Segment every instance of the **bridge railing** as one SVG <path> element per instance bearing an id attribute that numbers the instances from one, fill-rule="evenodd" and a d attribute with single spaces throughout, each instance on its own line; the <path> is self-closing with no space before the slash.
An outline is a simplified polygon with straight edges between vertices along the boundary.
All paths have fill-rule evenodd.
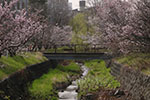
<path id="1" fill-rule="evenodd" d="M 105 47 L 99 44 L 54 44 L 56 45 L 52 45 L 48 51 L 48 53 L 101 53 L 105 51 L 107 49 Z"/>

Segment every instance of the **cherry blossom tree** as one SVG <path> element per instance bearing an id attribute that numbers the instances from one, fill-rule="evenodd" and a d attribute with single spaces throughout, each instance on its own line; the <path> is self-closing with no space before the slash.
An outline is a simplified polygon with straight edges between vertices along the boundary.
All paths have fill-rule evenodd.
<path id="1" fill-rule="evenodd" d="M 150 2 L 147 0 L 141 0 L 134 2 L 122 0 L 101 0 L 101 2 L 99 6 L 97 8 L 97 16 L 95 21 L 94 21 L 96 26 L 100 29 L 97 30 L 101 33 L 101 39 L 102 39 L 104 44 L 115 53 L 118 54 L 125 53 L 123 54 L 134 52 L 149 52 L 150 48 L 150 28 L 149 26 L 150 22 L 149 17 L 150 19 Z"/>
<path id="2" fill-rule="evenodd" d="M 47 15 L 47 5 L 46 4 L 47 0 L 29 0 L 29 4 L 28 5 L 30 8 L 28 12 L 33 13 L 31 12 L 36 12 L 38 8 L 39 11 L 40 9 L 40 14 L 45 17 L 47 17 L 48 13 Z"/>
<path id="3" fill-rule="evenodd" d="M 150 52 L 150 1 L 148 0 L 140 0 L 136 2 L 135 5 L 134 15 L 131 22 L 132 22 L 131 25 L 134 31 L 133 31 L 131 35 L 133 38 L 135 42 L 139 48 L 140 51 L 143 52 Z"/>
<path id="4" fill-rule="evenodd" d="M 102 35 L 103 43 L 110 49 L 114 52 L 119 53 L 122 51 L 122 42 L 126 41 L 124 39 L 124 35 L 122 35 L 123 33 L 123 27 L 127 26 L 129 22 L 130 14 L 130 8 L 131 8 L 129 3 L 125 1 L 117 0 L 102 0 L 100 5 L 98 6 L 97 11 L 98 22 L 97 25 L 99 27 L 99 31 L 101 31 Z"/>
<path id="5" fill-rule="evenodd" d="M 72 35 L 72 28 L 69 26 L 63 26 L 62 28 L 58 26 L 53 26 L 50 31 L 50 35 L 49 33 L 45 34 L 44 39 L 46 40 L 44 44 L 48 46 L 46 47 L 50 47 L 55 45 L 64 44 L 70 44 L 71 43 Z"/>
<path id="6" fill-rule="evenodd" d="M 5 50 L 8 50 L 10 54 L 10 55 L 14 55 L 16 51 L 27 43 L 33 36 L 35 34 L 41 31 L 42 27 L 39 22 L 33 20 L 34 17 L 26 16 L 26 14 L 25 10 L 13 10 L 14 6 L 18 1 L 16 0 L 14 0 L 9 3 L 5 2 L 2 6 L 2 4 L 0 4 L 0 36 L 0 51 L 1 55 Z M 35 14 L 34 16 L 36 16 Z"/>

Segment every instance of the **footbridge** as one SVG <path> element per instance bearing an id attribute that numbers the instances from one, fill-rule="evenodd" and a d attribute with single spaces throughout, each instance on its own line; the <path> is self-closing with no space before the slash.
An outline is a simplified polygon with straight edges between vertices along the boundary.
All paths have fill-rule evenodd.
<path id="1" fill-rule="evenodd" d="M 101 59 L 105 60 L 110 59 L 113 57 L 106 52 L 107 51 L 105 47 L 100 45 L 101 44 L 93 44 L 95 45 L 91 44 L 93 45 L 89 44 L 63 44 L 59 45 L 61 44 L 57 45 L 59 44 L 55 45 L 51 46 L 49 50 L 45 52 L 44 53 L 44 57 L 45 55 L 48 59 L 53 60 L 59 60 L 68 59 L 81 60 L 79 59 L 84 60 L 100 59 Z"/>

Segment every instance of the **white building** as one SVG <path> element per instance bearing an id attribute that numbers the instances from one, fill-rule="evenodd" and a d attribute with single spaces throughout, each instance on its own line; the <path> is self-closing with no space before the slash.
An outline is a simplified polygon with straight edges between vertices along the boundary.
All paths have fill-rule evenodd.
<path id="1" fill-rule="evenodd" d="M 81 0 L 79 1 L 80 11 L 84 11 L 86 6 L 86 1 L 85 0 Z"/>

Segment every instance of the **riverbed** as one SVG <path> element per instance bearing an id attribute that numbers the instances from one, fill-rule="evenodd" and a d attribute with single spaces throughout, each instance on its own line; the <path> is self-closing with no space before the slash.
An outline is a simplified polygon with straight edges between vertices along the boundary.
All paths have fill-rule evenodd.
<path id="1" fill-rule="evenodd" d="M 58 94 L 59 98 L 59 100 L 78 100 L 78 91 L 77 93 L 78 88 L 78 84 L 77 83 L 81 81 L 79 80 L 83 80 L 86 75 L 88 74 L 89 70 L 84 64 L 80 63 L 75 63 L 79 65 L 82 71 L 82 75 L 80 79 L 76 79 L 78 80 L 72 82 L 72 84 L 67 87 L 64 91 L 60 91 Z"/>

